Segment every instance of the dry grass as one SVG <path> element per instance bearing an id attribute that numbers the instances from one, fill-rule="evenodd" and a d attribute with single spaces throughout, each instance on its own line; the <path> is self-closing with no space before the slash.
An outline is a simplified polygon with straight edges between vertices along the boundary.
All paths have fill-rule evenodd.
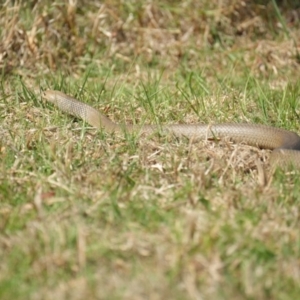
<path id="1" fill-rule="evenodd" d="M 296 299 L 299 294 L 300 275 L 299 270 L 299 171 L 277 171 L 270 179 L 267 174 L 269 152 L 241 144 L 235 145 L 226 140 L 216 143 L 206 141 L 195 143 L 166 136 L 138 139 L 134 136 L 115 136 L 96 131 L 42 103 L 33 91 L 34 87 L 61 89 L 100 109 L 117 122 L 148 123 L 247 122 L 263 123 L 298 131 L 299 97 L 298 69 L 299 65 L 299 9 L 282 0 L 277 8 L 271 0 L 266 6 L 253 1 L 105 1 L 100 4 L 96 1 L 35 2 L 31 3 L 7 1 L 0 10 L 0 65 L 2 72 L 1 88 L 0 201 L 0 299 Z"/>

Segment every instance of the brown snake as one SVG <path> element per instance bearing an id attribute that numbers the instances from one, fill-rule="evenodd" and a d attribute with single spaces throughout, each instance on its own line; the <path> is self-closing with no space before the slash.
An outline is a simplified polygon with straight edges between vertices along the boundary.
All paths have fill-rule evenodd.
<path id="1" fill-rule="evenodd" d="M 123 131 L 132 132 L 136 132 L 147 135 L 159 131 L 170 133 L 178 137 L 186 137 L 195 140 L 229 138 L 235 142 L 243 142 L 250 145 L 266 149 L 273 149 L 270 160 L 272 165 L 278 165 L 283 166 L 288 164 L 292 164 L 296 167 L 300 167 L 300 137 L 296 133 L 278 128 L 256 124 L 237 124 L 233 123 L 209 125 L 205 124 L 179 124 L 158 126 L 152 125 L 135 126 L 127 124 L 122 126 L 113 122 L 108 118 L 92 107 L 73 98 L 59 91 L 47 90 L 42 93 L 42 97 L 55 105 L 63 111 L 74 116 L 81 118 L 91 125 L 97 128 L 101 128 L 106 132 L 110 133 Z"/>

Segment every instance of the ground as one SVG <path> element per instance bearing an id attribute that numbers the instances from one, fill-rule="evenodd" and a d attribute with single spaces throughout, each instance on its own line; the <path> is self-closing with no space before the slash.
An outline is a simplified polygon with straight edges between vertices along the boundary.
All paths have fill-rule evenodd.
<path id="1" fill-rule="evenodd" d="M 264 124 L 300 132 L 299 119 L 300 5 L 295 1 L 199 1 L 132 1 L 69 1 L 6 1 L 0 8 L 0 68 L 1 72 L 0 113 L 0 257 L 0 299 L 297 299 L 300 292 L 300 251 L 299 170 L 279 170 L 272 172 L 269 163 L 270 151 L 233 143 L 229 140 L 196 142 L 159 135 L 148 137 L 126 134 L 107 134 L 65 114 L 43 101 L 38 90 L 57 89 L 88 103 L 118 123 L 153 124 L 244 122 Z"/>

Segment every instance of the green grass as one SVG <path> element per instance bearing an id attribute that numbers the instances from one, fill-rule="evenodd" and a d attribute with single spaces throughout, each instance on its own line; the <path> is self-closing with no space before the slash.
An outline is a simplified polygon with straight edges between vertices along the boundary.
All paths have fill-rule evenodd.
<path id="1" fill-rule="evenodd" d="M 61 3 L 31 6 L 26 4 L 0 8 L 1 48 L 7 51 L 6 60 L 0 60 L 2 71 L 0 97 L 0 293 L 0 299 L 294 299 L 299 295 L 299 264 L 300 250 L 299 219 L 299 170 L 278 170 L 272 175 L 268 161 L 270 152 L 241 144 L 235 145 L 226 140 L 217 143 L 205 141 L 195 143 L 158 134 L 150 137 L 139 137 L 133 134 L 108 134 L 90 127 L 82 121 L 63 114 L 52 106 L 43 102 L 35 87 L 60 90 L 94 106 L 118 123 L 145 124 L 244 122 L 261 123 L 299 132 L 299 90 L 297 56 L 293 42 L 299 35 L 299 24 L 290 25 L 288 17 L 290 11 L 283 2 L 272 15 L 273 0 L 266 11 L 260 4 L 248 4 L 247 14 L 240 5 L 223 7 L 219 16 L 220 1 L 183 1 L 171 4 L 167 1 L 133 2 L 106 1 L 104 7 L 97 7 L 92 0 L 86 6 L 77 6 L 73 14 L 71 5 Z M 250 22 L 256 14 L 261 17 L 260 23 Z M 239 26 L 244 26 L 242 34 L 234 31 Z M 34 37 L 31 45 L 28 37 Z"/>

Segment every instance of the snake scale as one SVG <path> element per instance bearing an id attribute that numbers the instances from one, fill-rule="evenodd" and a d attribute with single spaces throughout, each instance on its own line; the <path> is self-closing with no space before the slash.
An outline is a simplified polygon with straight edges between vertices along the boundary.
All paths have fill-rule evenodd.
<path id="1" fill-rule="evenodd" d="M 237 143 L 241 142 L 264 149 L 269 149 L 273 150 L 271 154 L 270 161 L 271 165 L 278 165 L 282 166 L 291 164 L 300 169 L 300 139 L 299 135 L 293 132 L 282 129 L 259 124 L 239 123 L 230 123 L 210 125 L 204 124 L 183 124 L 163 125 L 159 127 L 155 125 L 147 125 L 137 126 L 128 124 L 124 125 L 120 125 L 115 123 L 98 111 L 92 107 L 74 98 L 59 91 L 51 90 L 42 91 L 42 97 L 47 101 L 55 105 L 64 112 L 82 119 L 91 125 L 97 128 L 102 128 L 105 132 L 112 133 L 126 130 L 128 132 L 138 132 L 141 134 L 148 135 L 158 131 L 162 132 L 170 133 L 178 137 L 186 137 L 195 140 L 228 138 Z"/>

